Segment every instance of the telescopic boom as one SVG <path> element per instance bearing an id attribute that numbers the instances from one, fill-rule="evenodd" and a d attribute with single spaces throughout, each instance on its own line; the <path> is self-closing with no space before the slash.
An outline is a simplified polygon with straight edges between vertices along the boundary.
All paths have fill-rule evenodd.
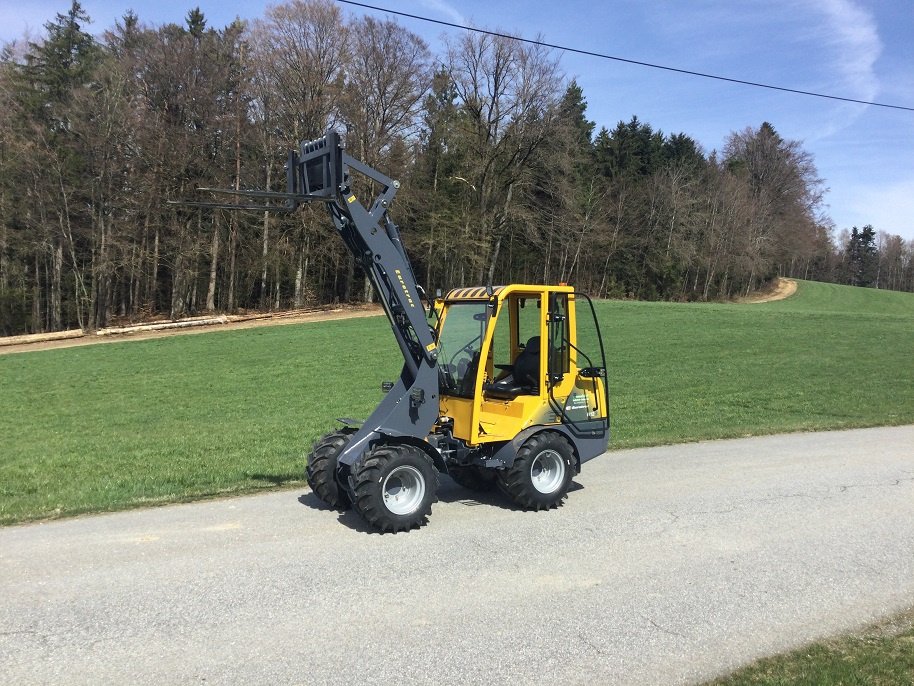
<path id="1" fill-rule="evenodd" d="M 299 150 L 289 152 L 287 164 L 287 193 L 203 188 L 198 190 L 268 201 L 262 204 L 241 204 L 194 202 L 179 203 L 189 207 L 280 212 L 293 212 L 301 205 L 316 202 L 325 203 L 341 239 L 367 274 L 387 315 L 405 361 L 399 378 L 375 410 L 356 432 L 338 460 L 342 469 L 348 468 L 361 456 L 368 444 L 380 438 L 424 438 L 438 419 L 438 350 L 427 322 L 423 303 L 424 293 L 418 284 L 400 237 L 399 229 L 389 217 L 388 210 L 399 188 L 400 183 L 346 154 L 337 131 L 330 130 L 321 138 L 301 143 Z M 359 173 L 382 189 L 366 206 L 352 191 L 351 172 Z"/>

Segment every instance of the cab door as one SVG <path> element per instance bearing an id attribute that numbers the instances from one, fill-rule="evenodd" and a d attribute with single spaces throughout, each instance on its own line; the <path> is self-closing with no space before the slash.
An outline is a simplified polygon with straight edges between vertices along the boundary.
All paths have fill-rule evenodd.
<path id="1" fill-rule="evenodd" d="M 591 439 L 608 439 L 609 421 L 609 405 L 605 354 L 600 331 L 592 301 L 585 294 L 556 292 L 551 294 L 548 318 L 548 374 L 550 407 L 573 436 Z"/>
<path id="2" fill-rule="evenodd" d="M 477 434 L 475 441 L 480 443 L 511 440 L 525 428 L 538 423 L 555 423 L 556 419 L 548 409 L 546 390 L 546 356 L 545 331 L 548 302 L 544 291 L 537 292 L 521 290 L 508 293 L 499 303 L 492 333 L 483 352 L 485 364 L 481 366 L 479 384 L 479 410 L 475 427 Z"/>

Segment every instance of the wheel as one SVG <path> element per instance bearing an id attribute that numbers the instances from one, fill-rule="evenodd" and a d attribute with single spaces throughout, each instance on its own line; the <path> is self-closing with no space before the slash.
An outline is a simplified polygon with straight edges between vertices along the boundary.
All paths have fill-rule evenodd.
<path id="1" fill-rule="evenodd" d="M 495 485 L 495 477 L 494 470 L 475 465 L 455 466 L 448 467 L 448 475 L 459 485 L 471 491 L 483 492 L 492 490 Z"/>
<path id="2" fill-rule="evenodd" d="M 354 497 L 353 502 L 354 508 L 369 524 L 382 531 L 405 531 L 425 524 L 435 501 L 438 484 L 437 471 L 429 458 L 417 448 L 407 445 L 381 445 L 370 450 L 353 468 Z"/>
<path id="3" fill-rule="evenodd" d="M 498 473 L 498 485 L 513 501 L 524 509 L 537 510 L 552 508 L 560 504 L 566 496 L 574 471 L 574 456 L 572 447 L 564 436 L 553 432 L 544 432 L 533 436 L 526 441 L 518 451 L 512 466 Z"/>
<path id="4" fill-rule="evenodd" d="M 307 482 L 315 494 L 324 502 L 336 509 L 348 509 L 351 504 L 349 496 L 345 489 L 341 488 L 336 480 L 337 465 L 339 456 L 351 440 L 351 434 L 339 431 L 324 435 L 314 446 L 309 456 L 306 471 Z"/>

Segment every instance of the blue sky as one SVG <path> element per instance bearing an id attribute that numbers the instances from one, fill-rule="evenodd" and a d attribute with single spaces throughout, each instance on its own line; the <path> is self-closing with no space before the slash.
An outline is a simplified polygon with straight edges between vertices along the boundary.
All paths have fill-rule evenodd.
<path id="1" fill-rule="evenodd" d="M 365 0 L 371 4 L 453 22 L 518 33 L 550 42 L 647 62 L 798 89 L 914 107 L 914 4 L 909 0 L 689 0 L 541 1 L 425 0 Z M 825 179 L 827 212 L 838 230 L 868 224 L 914 241 L 914 113 L 832 101 L 713 81 L 567 53 L 560 56 L 564 71 L 580 83 L 588 100 L 588 118 L 608 128 L 635 115 L 666 133 L 684 132 L 697 140 L 707 152 L 721 148 L 729 132 L 770 121 L 784 138 L 801 140 Z M 260 0 L 161 0 L 152 4 L 141 0 L 82 0 L 99 33 L 132 7 L 144 22 L 155 24 L 182 20 L 189 8 L 199 5 L 214 26 L 222 26 L 237 16 L 248 20 L 261 16 L 267 3 Z M 0 42 L 21 38 L 26 31 L 40 36 L 43 23 L 69 7 L 69 0 L 0 1 Z M 403 18 L 399 22 L 425 38 L 436 52 L 441 51 L 443 27 Z M 370 11 L 343 5 L 344 12 L 357 14 Z"/>

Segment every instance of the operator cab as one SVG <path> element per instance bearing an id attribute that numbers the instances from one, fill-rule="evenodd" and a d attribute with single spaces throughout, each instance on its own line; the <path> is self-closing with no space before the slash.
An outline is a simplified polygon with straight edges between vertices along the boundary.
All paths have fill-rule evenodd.
<path id="1" fill-rule="evenodd" d="M 437 334 L 439 353 L 441 415 L 453 419 L 453 435 L 470 445 L 509 440 L 530 427 L 561 425 L 588 438 L 607 439 L 608 430 L 608 401 L 605 382 L 606 368 L 602 342 L 590 299 L 567 286 L 517 285 L 493 288 L 465 288 L 452 290 L 439 304 Z"/>

